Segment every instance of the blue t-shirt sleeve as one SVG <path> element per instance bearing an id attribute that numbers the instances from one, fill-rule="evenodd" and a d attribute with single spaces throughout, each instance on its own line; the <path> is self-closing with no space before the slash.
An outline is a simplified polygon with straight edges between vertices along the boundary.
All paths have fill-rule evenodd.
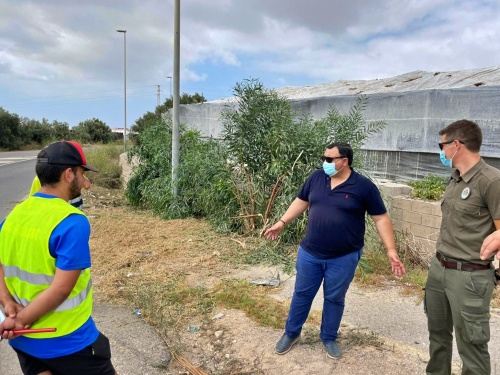
<path id="1" fill-rule="evenodd" d="M 387 211 L 379 190 L 375 184 L 369 180 L 368 181 L 367 191 L 365 199 L 366 209 L 367 213 L 371 216 L 376 215 L 381 215 L 386 213 Z"/>
<path id="2" fill-rule="evenodd" d="M 89 244 L 90 230 L 90 224 L 88 220 L 84 215 L 76 214 L 71 214 L 60 223 L 56 227 L 52 233 L 49 242 L 50 253 L 56 260 L 56 267 L 62 270 L 68 271 L 81 269 L 85 269 L 91 267 L 91 260 Z"/>

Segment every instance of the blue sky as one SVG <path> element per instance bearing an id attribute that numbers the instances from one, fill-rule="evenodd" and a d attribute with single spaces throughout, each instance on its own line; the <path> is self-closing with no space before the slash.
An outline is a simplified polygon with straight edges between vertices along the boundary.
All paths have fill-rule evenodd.
<path id="1" fill-rule="evenodd" d="M 341 80 L 385 78 L 417 70 L 434 71 L 449 71 L 499 66 L 498 53 L 500 49 L 500 2 L 496 0 L 314 0 L 216 0 L 181 0 L 181 60 L 180 93 L 201 93 L 209 100 L 231 97 L 234 84 L 248 78 L 259 78 L 267 88 L 313 85 Z M 157 103 L 157 91 L 160 84 L 162 103 L 170 94 L 170 81 L 166 76 L 172 76 L 173 56 L 174 0 L 88 0 L 84 1 L 66 0 L 0 0 L 0 107 L 22 117 L 63 121 L 73 126 L 86 119 L 98 118 L 112 127 L 122 127 L 124 122 L 123 83 L 123 36 L 117 29 L 127 29 L 127 127 L 148 111 L 153 111 Z"/>

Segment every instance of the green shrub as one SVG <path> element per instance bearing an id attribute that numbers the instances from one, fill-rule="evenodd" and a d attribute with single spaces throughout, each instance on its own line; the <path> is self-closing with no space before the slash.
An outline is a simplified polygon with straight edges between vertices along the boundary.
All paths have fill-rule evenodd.
<path id="1" fill-rule="evenodd" d="M 265 88 L 258 80 L 252 79 L 236 84 L 234 91 L 236 105 L 228 105 L 221 113 L 223 141 L 202 139 L 199 132 L 180 127 L 180 151 L 177 187 L 177 197 L 172 194 L 171 167 L 172 122 L 168 117 L 162 122 L 155 118 L 149 119 L 139 137 L 136 145 L 129 153 L 129 158 L 136 157 L 139 162 L 127 187 L 126 195 L 131 204 L 148 208 L 164 218 L 178 218 L 190 216 L 205 217 L 214 224 L 218 230 L 260 235 L 280 218 L 295 198 L 300 188 L 310 174 L 322 165 L 321 158 L 327 145 L 336 141 L 349 142 L 352 146 L 356 157 L 354 165 L 359 166 L 360 149 L 369 135 L 380 130 L 386 124 L 380 121 L 367 124 L 362 115 L 367 103 L 366 97 L 359 97 L 347 115 L 342 115 L 332 106 L 324 119 L 314 121 L 310 115 L 300 116 L 292 110 L 287 98 Z M 280 238 L 281 243 L 296 243 L 304 236 L 307 222 L 307 212 L 285 228 Z"/>
<path id="2" fill-rule="evenodd" d="M 446 183 L 447 179 L 436 175 L 430 174 L 421 180 L 408 182 L 408 185 L 412 187 L 411 197 L 414 198 L 429 200 L 440 200 L 443 196 L 446 187 Z"/>
<path id="3" fill-rule="evenodd" d="M 236 215 L 236 202 L 233 195 L 230 180 L 231 171 L 227 162 L 227 151 L 221 142 L 212 139 L 204 140 L 198 131 L 190 130 L 180 127 L 180 145 L 178 179 L 177 184 L 178 194 L 175 198 L 172 192 L 172 163 L 171 159 L 172 125 L 170 118 L 164 123 L 156 123 L 149 126 L 139 134 L 138 144 L 129 151 L 129 158 L 136 157 L 139 163 L 132 178 L 127 185 L 126 196 L 132 205 L 145 207 L 165 218 L 179 218 L 191 216 L 201 216 L 207 218 L 223 228 L 222 222 L 228 222 L 228 217 Z"/>

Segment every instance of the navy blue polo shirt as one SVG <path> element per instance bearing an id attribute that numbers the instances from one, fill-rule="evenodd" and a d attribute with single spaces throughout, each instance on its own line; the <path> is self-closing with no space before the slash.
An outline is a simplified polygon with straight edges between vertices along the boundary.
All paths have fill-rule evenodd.
<path id="1" fill-rule="evenodd" d="M 301 247 L 313 256 L 319 259 L 331 259 L 361 249 L 364 245 L 365 223 L 365 215 L 380 215 L 387 212 L 379 191 L 372 181 L 352 170 L 351 174 L 347 180 L 333 189 L 330 188 L 330 177 L 320 169 L 311 174 L 304 184 L 297 196 L 301 200 L 309 202 L 309 216 L 306 236 L 301 242 Z"/>

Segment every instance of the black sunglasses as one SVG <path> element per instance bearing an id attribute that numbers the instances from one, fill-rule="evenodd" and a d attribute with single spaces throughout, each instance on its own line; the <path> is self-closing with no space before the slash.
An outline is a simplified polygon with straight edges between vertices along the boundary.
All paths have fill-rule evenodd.
<path id="1" fill-rule="evenodd" d="M 335 161 L 337 159 L 344 159 L 345 157 L 346 156 L 332 157 L 327 157 L 323 155 L 321 158 L 323 162 L 331 163 Z"/>
<path id="2" fill-rule="evenodd" d="M 450 141 L 439 143 L 438 143 L 440 150 L 443 150 L 443 146 L 449 144 L 453 143 L 456 140 L 452 140 Z M 458 141 L 459 143 L 464 144 L 464 142 L 459 140 Z"/>

